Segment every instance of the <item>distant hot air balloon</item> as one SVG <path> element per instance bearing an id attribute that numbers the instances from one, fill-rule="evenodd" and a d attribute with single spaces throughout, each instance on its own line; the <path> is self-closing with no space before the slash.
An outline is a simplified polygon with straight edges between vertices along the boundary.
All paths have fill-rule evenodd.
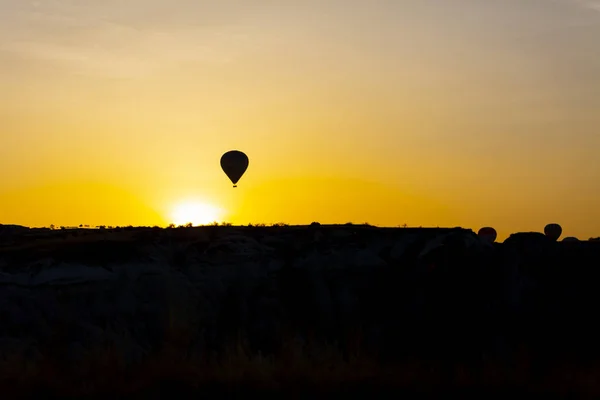
<path id="1" fill-rule="evenodd" d="M 491 227 L 482 227 L 478 232 L 478 236 L 483 240 L 489 243 L 494 243 L 497 237 L 497 233 L 495 229 Z"/>
<path id="2" fill-rule="evenodd" d="M 544 229 L 544 234 L 549 238 L 554 241 L 558 240 L 562 233 L 562 229 L 560 225 L 555 223 L 551 223 L 547 225 L 546 225 Z"/>
<path id="3" fill-rule="evenodd" d="M 232 150 L 227 152 L 223 154 L 220 160 L 220 164 L 222 168 L 226 175 L 227 175 L 234 185 L 233 188 L 237 187 L 237 183 L 243 175 L 247 169 L 249 164 L 249 160 L 246 154 L 240 151 L 236 150 Z"/>
<path id="4" fill-rule="evenodd" d="M 562 239 L 562 242 L 579 242 L 580 240 L 578 238 L 574 237 L 566 237 Z"/>

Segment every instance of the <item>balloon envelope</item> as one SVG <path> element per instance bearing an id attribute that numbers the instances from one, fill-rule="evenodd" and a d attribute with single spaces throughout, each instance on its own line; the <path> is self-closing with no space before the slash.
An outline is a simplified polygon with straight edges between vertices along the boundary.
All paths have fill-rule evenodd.
<path id="1" fill-rule="evenodd" d="M 552 223 L 545 226 L 544 230 L 544 234 L 549 238 L 553 240 L 558 240 L 562 233 L 562 229 L 560 225 L 555 223 Z"/>
<path id="2" fill-rule="evenodd" d="M 497 233 L 495 229 L 491 227 L 482 227 L 478 232 L 478 236 L 482 239 L 488 242 L 492 243 L 496 240 L 497 236 Z"/>
<path id="3" fill-rule="evenodd" d="M 574 237 L 566 237 L 561 241 L 566 242 L 579 242 L 580 240 L 578 238 Z"/>
<path id="4" fill-rule="evenodd" d="M 220 160 L 220 164 L 222 169 L 234 185 L 235 188 L 236 185 L 247 169 L 249 164 L 249 160 L 246 154 L 240 151 L 236 150 L 232 150 L 227 152 L 223 154 Z"/>

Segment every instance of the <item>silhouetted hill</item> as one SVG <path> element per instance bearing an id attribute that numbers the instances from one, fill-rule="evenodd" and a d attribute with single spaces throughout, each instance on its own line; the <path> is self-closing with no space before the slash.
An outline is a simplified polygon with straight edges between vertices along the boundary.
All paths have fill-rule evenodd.
<path id="1" fill-rule="evenodd" d="M 470 229 L 379 228 L 363 225 L 330 226 L 314 224 L 310 226 L 238 227 L 78 229 L 50 230 L 0 226 L 0 360 L 2 376 L 23 382 L 24 387 L 10 383 L 5 390 L 22 388 L 111 394 L 150 387 L 154 394 L 197 386 L 195 396 L 235 381 L 248 390 L 261 388 L 307 390 L 398 390 L 409 393 L 443 390 L 493 390 L 504 389 L 561 392 L 569 390 L 599 393 L 591 378 L 598 378 L 599 331 L 593 318 L 600 300 L 597 284 L 600 272 L 600 242 L 555 242 L 536 232 L 512 234 L 504 243 L 490 245 L 480 240 Z"/>

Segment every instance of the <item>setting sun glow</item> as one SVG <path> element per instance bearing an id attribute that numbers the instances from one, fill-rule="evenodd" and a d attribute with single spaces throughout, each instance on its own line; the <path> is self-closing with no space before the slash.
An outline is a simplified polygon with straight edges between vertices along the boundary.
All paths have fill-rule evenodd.
<path id="1" fill-rule="evenodd" d="M 222 212 L 216 207 L 204 203 L 194 202 L 184 202 L 176 205 L 173 209 L 171 216 L 171 222 L 177 225 L 184 225 L 190 223 L 194 225 L 205 225 L 214 222 L 218 222 Z"/>

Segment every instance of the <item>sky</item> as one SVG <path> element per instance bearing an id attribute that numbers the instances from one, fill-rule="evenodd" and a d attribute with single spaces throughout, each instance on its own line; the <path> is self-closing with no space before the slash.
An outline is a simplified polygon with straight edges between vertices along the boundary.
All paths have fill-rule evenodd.
<path id="1" fill-rule="evenodd" d="M 588 0 L 91 0 L 0 0 L 0 223 L 32 226 L 67 225 L 162 225 L 187 219 L 228 221 L 235 224 L 284 222 L 289 224 L 365 222 L 382 226 L 460 226 L 477 230 L 483 226 L 495 226 L 501 239 L 516 231 L 540 231 L 549 222 L 561 223 L 564 236 L 600 237 L 600 1 Z M 251 164 L 235 190 L 219 166 L 220 155 L 235 148 L 248 154 Z"/>

